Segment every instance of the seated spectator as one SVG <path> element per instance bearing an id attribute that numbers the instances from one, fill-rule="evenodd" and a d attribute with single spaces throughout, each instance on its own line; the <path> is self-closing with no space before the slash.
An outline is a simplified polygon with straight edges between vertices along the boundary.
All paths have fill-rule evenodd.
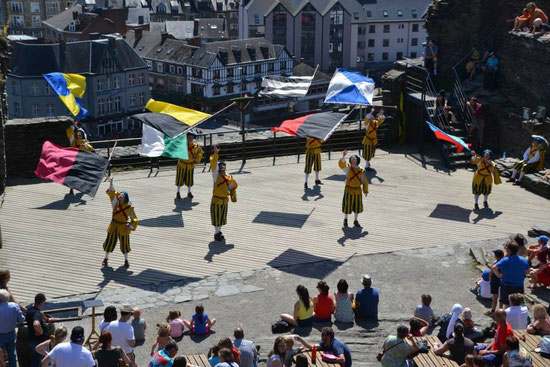
<path id="1" fill-rule="evenodd" d="M 279 336 L 275 340 L 273 348 L 269 353 L 266 365 L 268 367 L 282 367 L 285 360 L 286 346 L 283 337 Z"/>
<path id="2" fill-rule="evenodd" d="M 224 349 L 230 350 L 232 353 L 232 361 L 239 365 L 240 365 L 241 361 L 240 360 L 240 351 L 233 344 L 230 338 L 226 337 L 223 338 L 218 341 L 218 345 L 220 348 L 220 352 L 223 348 Z M 221 354 L 220 357 L 221 359 Z"/>
<path id="3" fill-rule="evenodd" d="M 519 341 L 515 336 L 509 336 L 506 340 L 507 350 L 504 354 L 503 359 L 503 367 L 532 367 L 531 359 L 528 353 L 524 348 L 520 348 Z"/>
<path id="4" fill-rule="evenodd" d="M 239 327 L 234 330 L 234 336 L 235 340 L 233 342 L 234 347 L 239 351 L 239 356 L 240 360 L 239 367 L 253 367 L 257 366 L 259 357 L 258 356 L 258 351 L 254 342 L 249 340 L 244 339 L 244 332 L 242 328 Z"/>
<path id="5" fill-rule="evenodd" d="M 550 335 L 550 322 L 548 314 L 546 308 L 540 304 L 536 304 L 533 308 L 533 321 L 527 328 L 527 333 L 542 336 Z"/>
<path id="6" fill-rule="evenodd" d="M 178 352 L 178 345 L 174 342 L 170 342 L 163 348 L 165 349 L 160 350 L 154 354 L 148 366 L 151 367 L 158 367 L 169 366 L 173 365 L 175 358 Z"/>
<path id="7" fill-rule="evenodd" d="M 532 285 L 531 288 L 536 289 L 540 287 L 546 287 L 550 286 L 550 266 L 548 263 L 550 260 L 550 252 L 547 252 L 547 262 L 543 263 L 536 269 L 532 269 L 529 274 L 530 278 L 529 281 Z"/>
<path id="8" fill-rule="evenodd" d="M 54 335 L 50 337 L 50 340 L 47 340 L 37 346 L 35 349 L 36 352 L 45 357 L 55 346 L 64 342 L 68 334 L 67 329 L 64 327 L 55 328 Z"/>
<path id="9" fill-rule="evenodd" d="M 329 287 L 326 282 L 322 280 L 318 282 L 317 287 L 319 294 L 312 299 L 315 321 L 320 322 L 330 322 L 332 314 L 334 311 L 334 303 L 332 298 L 329 293 Z"/>
<path id="10" fill-rule="evenodd" d="M 510 243 L 508 246 L 508 250 L 510 251 L 510 255 L 504 258 L 492 266 L 492 272 L 501 279 L 500 296 L 500 303 L 503 305 L 508 305 L 509 300 L 508 299 L 509 295 L 515 293 L 524 293 L 524 281 L 525 277 L 529 272 L 529 266 L 525 258 L 517 256 L 518 246 L 514 243 Z"/>
<path id="11" fill-rule="evenodd" d="M 460 304 L 456 304 L 452 306 L 451 314 L 446 314 L 441 317 L 438 321 L 437 325 L 439 325 L 440 329 L 437 336 L 442 343 L 451 337 L 456 323 L 459 323 L 465 326 L 460 318 L 461 314 L 462 314 L 463 308 Z"/>
<path id="12" fill-rule="evenodd" d="M 220 348 L 219 354 L 220 362 L 214 367 L 239 367 L 237 363 L 233 360 L 233 355 L 230 349 L 226 349 L 222 348 L 221 350 Z"/>
<path id="13" fill-rule="evenodd" d="M 14 302 L 10 302 L 10 295 L 7 289 L 0 289 L 0 353 L 3 357 L 4 350 L 7 355 L 7 361 L 10 367 L 16 365 L 16 354 L 15 350 L 16 332 L 17 325 L 25 321 L 25 317 L 22 312 L 18 304 Z M 29 329 L 30 332 L 33 329 Z"/>
<path id="14" fill-rule="evenodd" d="M 92 351 L 93 356 L 97 361 L 97 367 L 116 367 L 120 366 L 119 361 L 121 358 L 127 366 L 134 366 L 135 364 L 131 361 L 123 350 L 119 347 L 114 347 L 112 344 L 112 336 L 109 331 L 105 331 L 100 335 L 99 339 L 99 343 L 97 343 Z"/>
<path id="15" fill-rule="evenodd" d="M 192 334 L 197 335 L 205 335 L 209 334 L 211 329 L 216 322 L 216 318 L 210 319 L 204 311 L 204 307 L 201 303 L 195 307 L 195 312 L 192 316 L 191 322 L 187 322 L 187 320 L 183 320 L 186 327 L 190 330 Z"/>
<path id="16" fill-rule="evenodd" d="M 323 327 L 321 331 L 321 337 L 322 341 L 316 346 L 319 351 L 327 352 L 320 355 L 322 359 L 331 363 L 338 363 L 344 367 L 352 367 L 352 357 L 349 349 L 347 345 L 334 337 L 334 330 L 330 327 Z M 302 343 L 306 348 L 311 349 L 313 345 L 307 342 L 302 338 L 296 334 L 295 339 Z M 408 329 L 405 327 L 407 334 L 403 337 L 406 337 L 408 333 Z"/>
<path id="17" fill-rule="evenodd" d="M 219 352 L 220 348 L 218 344 L 217 344 L 210 348 L 210 349 L 207 356 L 211 367 L 215 367 L 219 362 L 220 364 Z"/>
<path id="18" fill-rule="evenodd" d="M 473 354 L 467 354 L 465 357 L 465 362 L 460 366 L 463 367 L 474 367 L 474 358 L 475 358 Z"/>
<path id="19" fill-rule="evenodd" d="M 470 308 L 464 308 L 461 315 L 461 320 L 464 326 L 464 336 L 476 342 L 484 338 L 484 332 L 475 326 L 475 324 L 472 318 L 472 313 Z"/>
<path id="20" fill-rule="evenodd" d="M 506 320 L 506 312 L 499 308 L 494 315 L 494 319 L 497 324 L 497 330 L 493 342 L 488 345 L 479 345 L 475 347 L 475 353 L 483 358 L 488 365 L 493 366 L 500 366 L 502 363 L 502 359 L 507 347 L 506 339 L 510 336 L 514 336 L 513 330 Z"/>
<path id="21" fill-rule="evenodd" d="M 175 341 L 171 338 L 171 329 L 170 325 L 166 323 L 163 323 L 158 326 L 157 337 L 155 342 L 152 346 L 150 354 L 152 357 L 155 353 L 155 348 L 157 352 L 164 349 L 167 344 Z"/>
<path id="22" fill-rule="evenodd" d="M 521 31 L 525 28 L 527 28 L 530 21 L 531 16 L 528 9 L 524 8 L 522 13 L 523 14 L 515 18 L 513 27 L 512 32 Z"/>
<path id="23" fill-rule="evenodd" d="M 419 337 L 424 336 L 428 329 L 430 324 L 428 323 L 424 320 L 416 317 L 413 317 L 409 319 L 409 321 L 410 331 L 409 329 L 410 336 L 417 337 Z"/>
<path id="24" fill-rule="evenodd" d="M 489 58 L 486 62 L 486 64 L 481 69 L 485 72 L 495 73 L 497 71 L 498 67 L 498 63 L 499 61 L 494 52 L 490 52 L 489 54 Z"/>
<path id="25" fill-rule="evenodd" d="M 511 294 L 509 297 L 510 306 L 506 310 L 506 320 L 514 330 L 526 329 L 529 323 L 529 312 L 526 306 L 523 305 L 524 301 L 524 298 L 522 294 Z"/>
<path id="26" fill-rule="evenodd" d="M 423 320 L 430 324 L 436 321 L 437 319 L 431 306 L 432 298 L 430 294 L 421 294 L 421 302 L 422 304 L 417 306 L 414 312 L 414 316 Z"/>
<path id="27" fill-rule="evenodd" d="M 366 274 L 362 276 L 362 282 L 364 289 L 360 290 L 356 293 L 354 305 L 354 310 L 357 318 L 364 319 L 369 319 L 376 320 L 378 317 L 379 291 L 376 288 L 372 287 L 372 278 Z"/>
<path id="28" fill-rule="evenodd" d="M 476 279 L 475 285 L 476 284 L 473 288 L 469 289 L 480 298 L 485 299 L 492 299 L 491 291 L 491 287 L 490 278 L 491 270 L 487 269 L 483 271 L 481 278 Z"/>
<path id="29" fill-rule="evenodd" d="M 471 51 L 470 58 L 466 65 L 466 70 L 469 74 L 469 79 L 471 80 L 474 78 L 477 67 L 478 68 L 481 61 L 481 53 L 478 48 L 474 46 Z"/>
<path id="30" fill-rule="evenodd" d="M 131 361 L 135 363 L 135 356 L 134 352 L 135 342 L 134 332 L 132 326 L 128 322 L 133 314 L 134 310 L 129 304 L 124 304 L 120 310 L 120 319 L 111 322 L 105 329 L 105 331 L 110 331 L 112 338 L 112 344 L 116 347 L 121 347 Z"/>
<path id="31" fill-rule="evenodd" d="M 116 309 L 114 306 L 107 306 L 104 311 L 103 315 L 104 319 L 102 321 L 99 326 L 99 330 L 100 334 L 104 331 L 105 331 L 108 325 L 113 321 L 117 320 L 118 316 Z"/>
<path id="32" fill-rule="evenodd" d="M 28 327 L 28 344 L 31 349 L 33 354 L 32 357 L 31 367 L 36 367 L 40 366 L 40 362 L 43 356 L 36 352 L 36 347 L 40 344 L 50 339 L 49 332 L 47 324 L 57 321 L 57 319 L 48 316 L 42 312 L 43 309 L 46 303 L 46 296 L 42 293 L 38 293 L 35 297 L 33 304 L 27 308 L 26 320 Z"/>
<path id="33" fill-rule="evenodd" d="M 485 361 L 482 356 L 475 356 L 473 360 L 473 367 L 485 367 L 487 365 Z"/>
<path id="34" fill-rule="evenodd" d="M 298 367 L 307 367 L 310 365 L 306 356 L 302 354 L 298 354 L 295 359 L 295 366 Z"/>
<path id="35" fill-rule="evenodd" d="M 388 336 L 388 337 L 383 344 L 381 363 L 382 367 L 388 367 L 405 366 L 408 356 L 418 350 L 418 348 L 413 338 L 408 336 L 409 334 L 409 329 L 404 325 L 398 325 L 397 330 L 397 334 Z"/>
<path id="36" fill-rule="evenodd" d="M 57 367 L 94 367 L 95 363 L 91 352 L 82 345 L 84 342 L 84 328 L 77 326 L 73 328 L 71 333 L 70 342 L 60 344 L 54 347 L 42 361 L 42 366 L 46 366 L 51 363 Z"/>
<path id="37" fill-rule="evenodd" d="M 294 336 L 290 335 L 284 337 L 285 347 L 286 349 L 284 363 L 285 367 L 291 367 L 292 365 L 292 361 L 293 357 L 299 353 L 303 348 L 303 347 L 296 349 L 294 347 Z"/>
<path id="38" fill-rule="evenodd" d="M 20 303 L 16 301 L 13 294 L 12 293 L 9 289 L 7 285 L 11 278 L 11 276 L 10 271 L 6 269 L 7 270 L 0 270 L 0 290 L 4 289 L 5 290 L 9 293 L 9 302 L 20 304 L 19 305 L 23 313 L 26 313 L 27 311 L 26 307 Z"/>
<path id="39" fill-rule="evenodd" d="M 528 10 L 530 17 L 527 25 L 530 29 L 532 27 L 534 22 L 537 18 L 541 19 L 543 23 L 548 23 L 548 17 L 543 10 L 537 7 L 535 3 L 536 2 L 531 2 L 526 5 L 526 7 Z"/>
<path id="40" fill-rule="evenodd" d="M 523 156 L 523 160 L 519 161 L 512 166 L 512 173 L 508 181 L 520 186 L 524 176 L 529 173 L 537 172 L 543 168 L 545 155 L 545 148 L 544 150 L 545 139 L 536 135 L 532 135 L 532 141 L 531 146 L 526 149 Z M 515 182 L 518 171 L 520 174 L 519 179 Z"/>
<path id="41" fill-rule="evenodd" d="M 313 320 L 313 304 L 310 297 L 309 298 L 309 293 L 306 287 L 302 285 L 298 285 L 296 292 L 299 300 L 295 303 L 293 315 L 287 314 L 282 314 L 281 317 L 282 320 L 295 327 L 308 327 L 312 326 Z"/>
<path id="42" fill-rule="evenodd" d="M 174 339 L 182 338 L 185 327 L 185 321 L 180 318 L 181 316 L 181 312 L 176 310 L 173 310 L 169 311 L 169 314 L 165 321 L 170 325 L 171 331 L 170 336 Z"/>
<path id="43" fill-rule="evenodd" d="M 464 364 L 466 355 L 474 353 L 474 342 L 468 338 L 464 338 L 464 328 L 460 323 L 454 325 L 454 336 L 446 341 L 443 345 L 437 343 L 434 352 L 437 355 L 442 355 L 449 351 L 452 359 L 460 365 Z"/>
<path id="44" fill-rule="evenodd" d="M 528 257 L 528 251 L 527 246 L 528 242 L 524 235 L 520 233 L 516 233 L 515 235 L 510 236 L 510 240 L 518 245 L 518 256 L 527 257 Z M 509 254 L 505 255 L 508 256 Z"/>
<path id="45" fill-rule="evenodd" d="M 350 292 L 348 292 L 349 286 L 345 279 L 340 279 L 337 285 L 338 292 L 334 293 L 334 297 L 335 307 L 334 315 L 335 321 L 349 323 L 354 321 L 354 316 L 353 307 L 354 295 Z"/>
<path id="46" fill-rule="evenodd" d="M 443 113 L 445 107 L 449 107 L 448 102 L 446 98 L 446 92 L 444 89 L 440 89 L 438 93 L 436 99 L 435 107 L 436 109 L 434 112 L 434 118 L 438 115 Z"/>
<path id="47" fill-rule="evenodd" d="M 133 319 L 131 323 L 132 326 L 134 331 L 134 335 L 136 342 L 143 342 L 145 339 L 145 331 L 147 326 L 145 321 L 141 316 L 141 310 L 135 306 L 133 315 Z M 116 309 L 115 311 L 115 316 L 116 314 Z"/>
<path id="48" fill-rule="evenodd" d="M 537 242 L 536 244 L 530 245 L 528 247 L 528 256 L 527 260 L 528 260 L 530 266 L 532 266 L 531 261 L 535 256 L 540 264 L 547 264 L 547 255 L 549 251 L 548 242 L 548 238 L 545 234 L 536 238 Z"/>
<path id="49" fill-rule="evenodd" d="M 187 363 L 187 358 L 186 360 L 185 356 L 179 356 L 174 358 L 173 363 L 171 367 L 198 367 L 198 366 L 190 364 Z"/>

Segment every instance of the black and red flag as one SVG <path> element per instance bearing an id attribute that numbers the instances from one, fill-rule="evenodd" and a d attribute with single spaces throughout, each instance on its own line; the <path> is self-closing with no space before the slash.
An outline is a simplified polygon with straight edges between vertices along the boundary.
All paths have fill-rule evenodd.
<path id="1" fill-rule="evenodd" d="M 323 113 L 311 114 L 292 120 L 286 120 L 278 127 L 273 127 L 271 131 L 280 132 L 284 132 L 290 135 L 302 137 L 310 137 L 320 139 L 326 141 L 342 121 L 346 118 L 348 114 L 331 112 L 321 112 Z"/>
<path id="2" fill-rule="evenodd" d="M 35 171 L 35 175 L 40 178 L 61 184 L 94 197 L 107 169 L 109 163 L 108 159 L 94 153 L 80 150 L 77 148 L 62 148 L 48 141 L 44 141 L 42 151 L 38 165 Z"/>

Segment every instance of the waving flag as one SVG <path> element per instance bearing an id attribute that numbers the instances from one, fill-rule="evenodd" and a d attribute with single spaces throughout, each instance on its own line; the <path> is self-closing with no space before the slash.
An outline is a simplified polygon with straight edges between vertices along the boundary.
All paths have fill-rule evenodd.
<path id="1" fill-rule="evenodd" d="M 62 148 L 48 141 L 44 141 L 42 151 L 38 165 L 35 171 L 35 175 L 40 178 L 58 183 L 79 191 L 94 197 L 108 167 L 108 159 L 92 152 L 83 151 L 76 148 Z"/>
<path id="2" fill-rule="evenodd" d="M 470 150 L 470 146 L 460 138 L 456 136 L 446 133 L 431 123 L 427 121 L 426 122 L 430 128 L 434 133 L 436 139 L 448 142 L 454 144 L 457 148 L 457 152 L 460 153 L 465 149 L 469 151 Z"/>
<path id="3" fill-rule="evenodd" d="M 272 128 L 272 131 L 279 132 L 284 132 L 291 135 L 302 137 L 312 137 L 326 141 L 339 124 L 347 117 L 347 114 L 330 112 L 322 112 L 324 113 L 311 114 L 292 120 L 286 120 L 278 127 Z"/>
<path id="4" fill-rule="evenodd" d="M 193 126 L 205 121 L 213 115 L 211 115 L 203 112 L 190 109 L 172 104 L 155 100 L 151 98 L 145 106 L 146 109 L 154 113 L 160 113 L 165 114 L 171 116 L 175 119 L 184 124 L 188 126 Z"/>
<path id="5" fill-rule="evenodd" d="M 372 105 L 375 84 L 373 80 L 364 76 L 358 72 L 341 68 L 337 68 L 330 82 L 324 103 L 344 104 L 363 105 Z"/>
<path id="6" fill-rule="evenodd" d="M 265 76 L 262 80 L 261 88 L 259 92 L 259 96 L 264 96 L 274 98 L 302 98 L 306 95 L 313 80 L 313 76 L 305 76 L 299 77 L 293 76 L 289 77 L 281 76 Z"/>
<path id="7" fill-rule="evenodd" d="M 86 118 L 88 114 L 87 110 L 83 108 L 81 104 L 83 96 L 86 90 L 86 77 L 76 74 L 67 74 L 55 72 L 43 75 L 44 78 L 68 109 L 72 115 L 80 119 Z"/>

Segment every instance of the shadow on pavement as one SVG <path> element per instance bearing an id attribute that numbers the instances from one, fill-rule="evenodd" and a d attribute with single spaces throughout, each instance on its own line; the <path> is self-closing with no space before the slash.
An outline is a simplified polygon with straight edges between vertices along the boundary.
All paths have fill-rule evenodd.
<path id="1" fill-rule="evenodd" d="M 213 258 L 215 255 L 219 255 L 228 251 L 234 248 L 236 246 L 233 244 L 227 244 L 224 242 L 217 241 L 213 241 L 208 244 L 209 252 L 205 255 L 204 259 L 208 261 L 209 262 L 213 262 Z"/>
<path id="2" fill-rule="evenodd" d="M 269 266 L 276 268 L 280 271 L 305 277 L 316 279 L 322 279 L 339 267 L 345 262 L 341 261 L 337 261 L 322 257 L 317 256 L 304 252 L 293 249 L 288 249 L 266 264 Z M 290 261 L 296 265 L 280 266 L 280 264 L 288 264 Z"/>
<path id="3" fill-rule="evenodd" d="M 139 223 L 140 226 L 148 227 L 169 228 L 173 228 L 184 227 L 184 223 L 181 214 L 175 214 L 171 215 L 165 215 L 154 218 L 143 219 Z"/>
<path id="4" fill-rule="evenodd" d="M 314 201 L 316 201 L 324 198 L 324 196 L 321 192 L 321 186 L 317 185 L 316 184 L 313 188 L 305 190 L 303 195 L 301 197 L 303 201 L 309 201 L 310 196 L 311 197 L 315 197 Z"/>
<path id="5" fill-rule="evenodd" d="M 199 205 L 199 203 L 197 202 L 193 202 L 191 198 L 186 197 L 182 199 L 174 199 L 174 203 L 175 207 L 174 206 L 173 212 L 181 213 L 183 211 L 187 211 L 192 210 L 193 207 Z"/>
<path id="6" fill-rule="evenodd" d="M 71 204 L 75 204 L 75 206 L 86 205 L 87 201 L 82 199 L 84 193 L 77 193 L 75 196 L 68 193 L 61 199 L 53 202 L 40 207 L 33 208 L 33 209 L 46 210 L 67 210 Z"/>
<path id="7" fill-rule="evenodd" d="M 469 218 L 472 210 L 463 208 L 459 206 L 455 205 L 443 204 L 438 204 L 429 216 L 430 217 L 434 218 L 452 220 L 456 221 L 469 223 L 470 222 Z"/>
<path id="8" fill-rule="evenodd" d="M 102 267 L 103 279 L 98 285 L 98 287 L 102 288 L 112 281 L 125 285 L 148 290 L 152 284 L 164 283 L 162 285 L 171 288 L 176 287 L 180 287 L 184 284 L 175 281 L 183 281 L 184 283 L 188 283 L 200 280 L 200 278 L 194 277 L 188 277 L 170 273 L 154 269 L 147 269 L 136 275 L 133 274 L 132 270 L 128 269 L 121 265 L 116 270 L 110 266 Z M 110 259 L 110 262 L 113 261 L 117 261 L 113 259 Z"/>
<path id="9" fill-rule="evenodd" d="M 476 217 L 472 219 L 472 223 L 475 224 L 479 222 L 480 220 L 484 219 L 491 220 L 496 218 L 502 214 L 504 212 L 498 211 L 494 211 L 490 208 L 484 208 L 473 212 L 477 214 L 477 217 Z"/>
<path id="10" fill-rule="evenodd" d="M 337 241 L 340 245 L 345 246 L 345 242 L 348 240 L 356 240 L 364 237 L 368 235 L 369 231 L 363 231 L 363 227 L 343 227 L 342 230 L 344 234 L 342 237 L 337 240 Z"/>
<path id="11" fill-rule="evenodd" d="M 311 214 L 305 214 L 289 213 L 279 212 L 261 211 L 254 219 L 251 223 L 256 223 L 287 227 L 296 228 L 302 228 L 308 219 Z"/>

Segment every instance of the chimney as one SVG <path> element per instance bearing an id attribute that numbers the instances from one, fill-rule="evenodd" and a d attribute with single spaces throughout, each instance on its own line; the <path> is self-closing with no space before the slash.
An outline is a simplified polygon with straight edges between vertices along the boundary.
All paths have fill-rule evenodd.
<path id="1" fill-rule="evenodd" d="M 142 28 L 135 28 L 134 31 L 134 37 L 137 41 L 138 40 L 142 37 Z"/>
<path id="2" fill-rule="evenodd" d="M 79 16 L 79 12 L 77 11 L 73 11 L 72 14 L 72 18 L 73 20 L 77 20 Z"/>

